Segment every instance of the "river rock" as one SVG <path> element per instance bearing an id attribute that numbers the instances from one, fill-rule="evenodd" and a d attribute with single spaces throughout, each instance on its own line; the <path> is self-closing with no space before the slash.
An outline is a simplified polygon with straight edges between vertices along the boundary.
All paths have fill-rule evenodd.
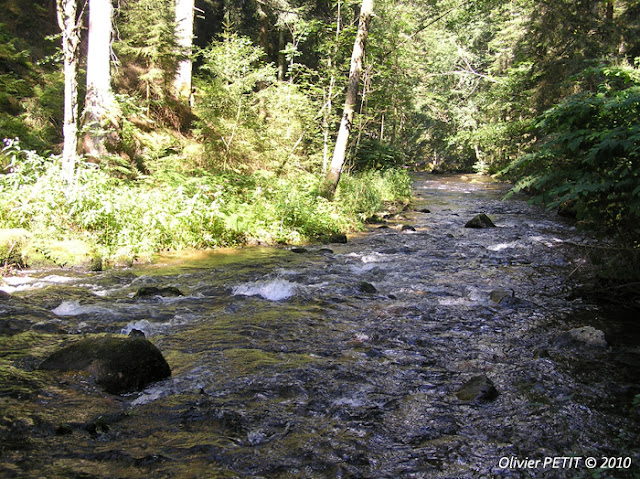
<path id="1" fill-rule="evenodd" d="M 10 265 L 15 264 L 20 266 L 24 266 L 23 255 L 23 249 L 30 237 L 30 233 L 24 229 L 18 228 L 12 229 L 0 229 L 0 263 L 4 265 Z"/>
<path id="2" fill-rule="evenodd" d="M 556 347 L 569 347 L 580 348 L 584 347 L 598 349 L 606 349 L 608 346 L 604 332 L 591 326 L 583 326 L 585 327 L 576 328 L 561 334 L 557 337 L 554 343 Z"/>
<path id="3" fill-rule="evenodd" d="M 112 394 L 121 394 L 140 390 L 154 382 L 171 376 L 171 369 L 162 354 L 148 339 L 137 337 L 128 338 L 112 336 L 84 338 L 50 355 L 38 368 L 44 370 L 79 371 L 88 371 L 95 379 L 97 384 L 103 386 L 106 391 Z"/>
<path id="4" fill-rule="evenodd" d="M 372 284 L 365 281 L 361 281 L 359 288 L 361 292 L 369 294 L 374 294 L 378 292 L 376 288 Z"/>
<path id="5" fill-rule="evenodd" d="M 330 234 L 322 236 L 320 239 L 323 244 L 329 244 L 333 243 L 340 244 L 346 244 L 348 241 L 346 234 L 342 233 L 333 233 L 335 234 Z"/>
<path id="6" fill-rule="evenodd" d="M 462 401 L 472 401 L 476 402 L 483 401 L 491 401 L 498 397 L 499 393 L 490 379 L 484 375 L 476 376 L 465 383 L 462 386 L 455 394 L 458 399 Z"/>
<path id="7" fill-rule="evenodd" d="M 410 225 L 404 225 L 401 227 L 401 231 L 407 233 L 416 232 L 416 228 Z"/>
<path id="8" fill-rule="evenodd" d="M 493 290 L 489 293 L 491 300 L 497 303 L 501 303 L 509 298 L 514 298 L 514 291 L 510 289 L 497 289 Z"/>
<path id="9" fill-rule="evenodd" d="M 482 213 L 482 214 L 477 215 L 466 223 L 465 226 L 467 228 L 472 228 L 476 229 L 489 228 L 495 227 L 495 225 L 492 221 L 486 214 Z"/>
<path id="10" fill-rule="evenodd" d="M 135 293 L 134 297 L 135 299 L 146 298 L 152 298 L 156 296 L 167 297 L 172 297 L 185 296 L 178 288 L 170 286 L 168 287 L 162 287 L 146 286 L 141 288 Z"/>

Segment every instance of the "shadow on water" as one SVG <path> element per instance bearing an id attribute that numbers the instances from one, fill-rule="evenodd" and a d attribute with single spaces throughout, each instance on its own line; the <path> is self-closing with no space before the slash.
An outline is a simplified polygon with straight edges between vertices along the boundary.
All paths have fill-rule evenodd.
<path id="1" fill-rule="evenodd" d="M 637 323 L 602 311 L 570 297 L 566 279 L 581 259 L 565 243 L 591 241 L 568 224 L 519 199 L 501 201 L 508 187 L 481 177 L 416 175 L 414 208 L 350 238 L 349 244 L 287 248 L 254 248 L 162 257 L 152 266 L 82 275 L 45 272 L 9 279 L 3 289 L 12 295 L 1 299 L 0 361 L 2 416 L 0 423 L 0 475 L 11 477 L 342 478 L 639 477 L 639 407 L 632 404 L 639 387 L 640 346 Z M 86 373 L 38 371 L 36 365 L 68 339 L 96 333 L 128 334 L 133 328 L 142 331 L 161 350 L 172 368 L 172 377 L 131 395 L 106 395 Z M 632 465 L 595 473 L 582 463 L 573 468 L 542 467 L 545 457 L 631 457 Z M 481 212 L 489 215 L 497 227 L 484 229 L 463 228 L 468 220 Z M 517 465 L 526 459 L 541 460 L 537 468 Z"/>

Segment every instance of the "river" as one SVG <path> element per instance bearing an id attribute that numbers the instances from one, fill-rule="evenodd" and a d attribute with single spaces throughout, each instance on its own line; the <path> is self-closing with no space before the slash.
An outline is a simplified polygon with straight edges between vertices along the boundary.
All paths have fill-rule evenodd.
<path id="1" fill-rule="evenodd" d="M 569 223 L 519 198 L 503 201 L 508 186 L 477 176 L 436 176 L 415 175 L 415 199 L 410 209 L 349 237 L 348 244 L 226 250 L 163 257 L 153 264 L 84 274 L 60 271 L 31 271 L 6 279 L 0 305 L 4 325 L 0 345 L 3 387 L 0 392 L 0 477 L 52 478 L 396 478 L 640 477 L 640 411 L 632 402 L 639 392 L 640 340 L 638 329 L 570 293 L 575 270 L 585 261 L 579 245 L 595 241 Z M 140 393 L 121 396 L 106 394 L 84 374 L 37 371 L 38 363 L 64 341 L 92 333 L 127 333 L 138 328 L 160 349 L 172 368 L 172 378 L 153 384 Z M 590 325 L 606 332 L 607 345 L 568 341 L 567 331 Z M 473 377 L 493 386 L 488 394 L 469 401 L 458 393 Z M 133 297 L 138 290 L 149 286 L 178 288 L 182 296 Z M 482 229 L 464 228 L 466 221 L 485 212 L 497 227 Z M 620 458 L 604 465 L 614 467 L 597 472 L 605 457 Z M 596 468 L 584 462 L 593 456 Z"/>

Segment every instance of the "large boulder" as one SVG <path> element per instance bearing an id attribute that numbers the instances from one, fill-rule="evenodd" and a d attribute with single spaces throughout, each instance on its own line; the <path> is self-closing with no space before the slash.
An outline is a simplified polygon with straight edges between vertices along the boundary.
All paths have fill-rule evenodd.
<path id="1" fill-rule="evenodd" d="M 162 354 L 150 341 L 141 337 L 133 337 L 101 336 L 83 339 L 67 346 L 51 355 L 38 367 L 42 370 L 87 371 L 95 378 L 97 384 L 103 386 L 106 391 L 113 394 L 121 394 L 140 390 L 154 382 L 171 376 L 171 369 Z"/>

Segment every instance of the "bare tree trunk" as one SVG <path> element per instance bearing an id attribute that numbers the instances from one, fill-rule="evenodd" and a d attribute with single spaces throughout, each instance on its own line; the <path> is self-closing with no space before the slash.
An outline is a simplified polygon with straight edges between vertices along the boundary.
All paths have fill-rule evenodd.
<path id="1" fill-rule="evenodd" d="M 189 100 L 191 96 L 192 84 L 192 63 L 191 56 L 193 44 L 194 24 L 194 15 L 195 5 L 194 0 L 176 0 L 175 9 L 176 31 L 176 36 L 177 42 L 180 48 L 180 55 L 184 57 L 179 62 L 174 82 L 174 86 L 179 99 Z"/>
<path id="2" fill-rule="evenodd" d="M 329 144 L 329 130 L 332 112 L 333 102 L 333 91 L 335 84 L 335 75 L 333 61 L 333 57 L 337 56 L 339 38 L 341 30 L 341 1 L 338 1 L 337 8 L 336 30 L 335 39 L 335 46 L 332 57 L 331 54 L 328 59 L 328 67 L 331 72 L 330 82 L 328 89 L 325 114 L 323 121 L 323 156 L 322 173 L 326 175 L 328 166 Z"/>
<path id="3" fill-rule="evenodd" d="M 373 0 L 363 0 L 360 13 L 358 30 L 355 41 L 351 61 L 349 79 L 342 119 L 330 168 L 326 176 L 323 194 L 327 198 L 332 199 L 334 195 L 343 169 L 346 153 L 347 146 L 351 130 L 359 86 L 366 41 L 368 33 L 370 20 L 373 14 Z"/>
<path id="4" fill-rule="evenodd" d="M 118 115 L 117 109 L 111 88 L 110 60 L 113 10 L 111 0 L 89 0 L 89 31 L 87 61 L 87 90 L 83 115 L 83 127 L 85 131 L 83 139 L 82 150 L 86 155 L 99 158 L 108 155 L 106 144 L 108 139 L 115 143 L 112 137 L 117 137 Z"/>
<path id="5" fill-rule="evenodd" d="M 286 66 L 285 65 L 285 57 L 284 52 L 285 45 L 284 30 L 284 26 L 281 25 L 278 27 L 279 31 L 279 41 L 278 64 L 278 82 L 284 82 Z"/>
<path id="6" fill-rule="evenodd" d="M 58 22 L 62 33 L 62 47 L 64 58 L 64 112 L 62 166 L 64 175 L 68 180 L 72 177 L 77 156 L 78 134 L 78 88 L 77 77 L 78 49 L 80 41 L 81 18 L 77 14 L 77 0 L 56 0 Z"/>

